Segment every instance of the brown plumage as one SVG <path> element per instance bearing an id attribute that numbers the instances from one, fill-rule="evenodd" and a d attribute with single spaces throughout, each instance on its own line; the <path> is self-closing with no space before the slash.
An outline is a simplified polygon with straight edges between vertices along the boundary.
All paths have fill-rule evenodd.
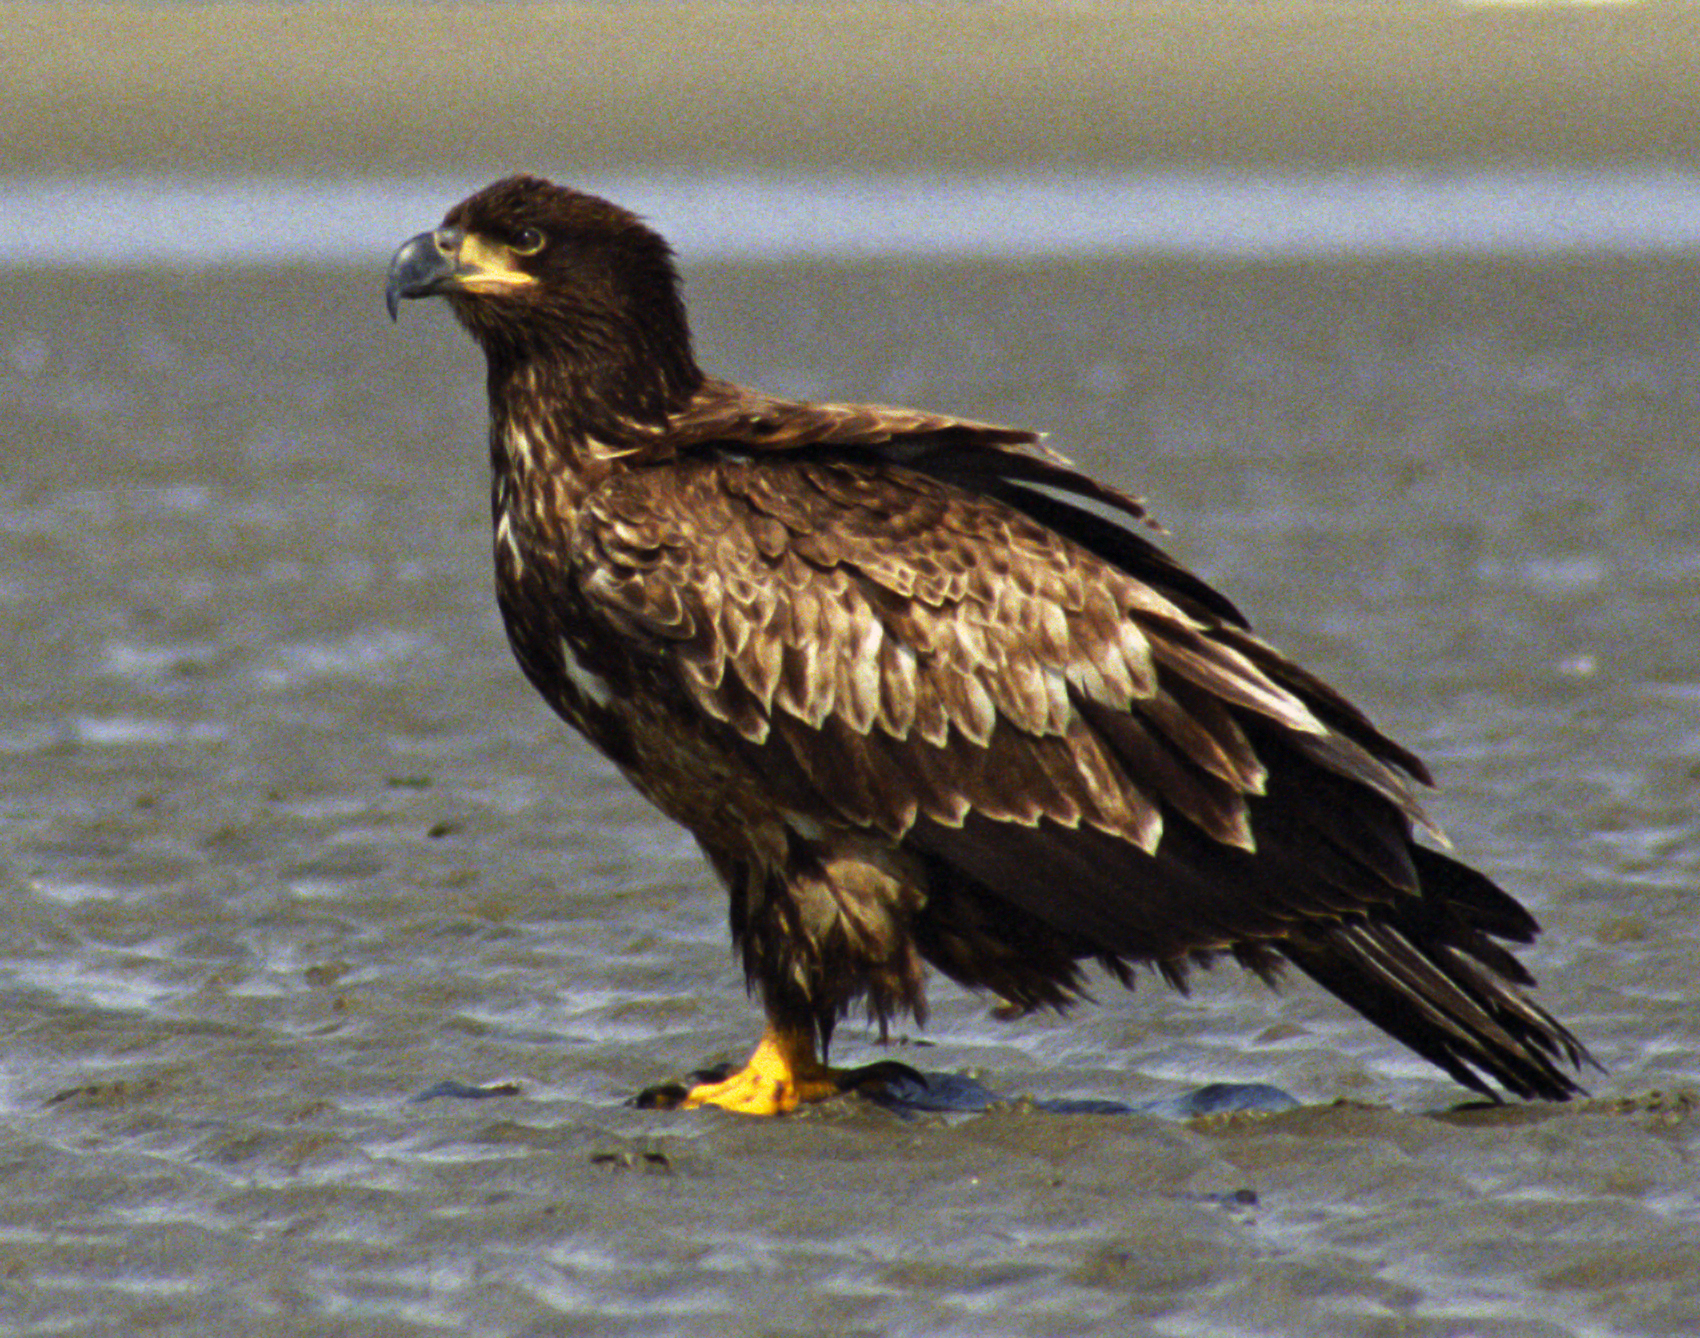
<path id="1" fill-rule="evenodd" d="M 781 1109 L 838 1085 L 813 1059 L 840 1016 L 860 1004 L 881 1026 L 901 1012 L 924 1018 L 924 965 L 1025 1008 L 1068 1005 L 1082 995 L 1081 962 L 1095 960 L 1126 981 L 1140 962 L 1182 985 L 1188 966 L 1227 953 L 1268 979 L 1284 958 L 1475 1091 L 1561 1099 L 1579 1091 L 1567 1068 L 1590 1061 L 1579 1041 L 1517 988 L 1533 982 L 1502 943 L 1529 943 L 1536 922 L 1491 881 L 1412 838 L 1429 825 L 1413 794 L 1427 770 L 1348 702 L 1256 637 L 1233 605 L 1150 543 L 1139 502 L 1044 453 L 1030 432 L 904 409 L 792 403 L 703 376 L 696 365 L 668 247 L 631 214 L 593 197 L 520 176 L 480 191 L 397 252 L 389 299 L 442 294 L 488 355 L 499 604 L 520 665 L 550 704 L 620 766 L 647 798 L 694 833 L 730 892 L 732 933 L 769 1017 L 768 1037 L 744 1074 L 690 1096 L 742 1109 Z"/>

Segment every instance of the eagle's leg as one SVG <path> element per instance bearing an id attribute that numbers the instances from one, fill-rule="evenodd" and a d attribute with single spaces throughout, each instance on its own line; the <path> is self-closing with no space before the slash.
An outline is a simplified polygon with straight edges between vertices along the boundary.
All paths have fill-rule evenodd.
<path id="1" fill-rule="evenodd" d="M 785 1024 L 770 1018 L 761 1041 L 743 1068 L 700 1082 L 687 1089 L 671 1086 L 650 1089 L 638 1097 L 638 1105 L 684 1109 L 712 1105 L 743 1114 L 776 1115 L 794 1111 L 799 1106 L 901 1076 L 919 1078 L 905 1065 L 889 1061 L 853 1069 L 835 1069 L 824 1064 L 817 1053 L 814 1027 Z"/>

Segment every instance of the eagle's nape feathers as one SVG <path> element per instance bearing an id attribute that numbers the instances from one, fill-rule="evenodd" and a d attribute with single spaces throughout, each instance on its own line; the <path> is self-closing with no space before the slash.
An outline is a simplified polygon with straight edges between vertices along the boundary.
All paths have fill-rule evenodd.
<path id="1" fill-rule="evenodd" d="M 1531 942 L 1536 922 L 1493 882 L 1413 838 L 1433 829 L 1415 796 L 1428 771 L 1340 695 L 1257 638 L 1235 606 L 1151 542 L 1140 501 L 1074 470 L 1026 431 L 906 409 L 795 403 L 705 377 L 696 365 L 668 247 L 630 213 L 534 178 L 508 178 L 453 207 L 441 228 L 405 244 L 392 265 L 390 299 L 443 294 L 488 356 L 499 601 L 518 660 L 546 699 L 696 837 L 730 891 L 732 934 L 768 1015 L 768 1035 L 744 1071 L 686 1096 L 742 1109 L 779 1110 L 852 1082 L 815 1059 L 841 1015 L 861 1005 L 881 1027 L 902 1012 L 925 1018 L 925 965 L 1023 1008 L 1067 1006 L 1083 995 L 1082 962 L 1096 961 L 1127 983 L 1141 963 L 1183 987 L 1188 966 L 1228 955 L 1270 980 L 1285 960 L 1475 1092 L 1562 1100 L 1580 1091 L 1572 1070 L 1592 1062 L 1581 1042 L 1522 992 L 1534 982 L 1505 945 Z"/>

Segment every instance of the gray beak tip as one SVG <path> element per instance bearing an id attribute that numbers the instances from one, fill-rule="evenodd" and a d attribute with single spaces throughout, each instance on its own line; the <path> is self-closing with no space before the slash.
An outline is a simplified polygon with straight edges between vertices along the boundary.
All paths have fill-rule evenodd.
<path id="1" fill-rule="evenodd" d="M 386 292 L 386 306 L 393 323 L 398 317 L 400 301 L 405 298 L 425 297 L 442 291 L 442 285 L 453 276 L 454 263 L 437 244 L 436 234 L 427 231 L 409 239 L 395 253 L 388 272 Z"/>

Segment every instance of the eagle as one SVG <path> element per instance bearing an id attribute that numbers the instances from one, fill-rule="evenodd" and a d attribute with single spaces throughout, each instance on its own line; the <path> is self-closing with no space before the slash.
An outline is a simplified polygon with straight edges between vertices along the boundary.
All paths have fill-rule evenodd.
<path id="1" fill-rule="evenodd" d="M 1452 858 L 1416 796 L 1430 772 L 1340 694 L 1259 638 L 1233 603 L 1156 546 L 1141 500 L 1074 469 L 1027 430 L 906 408 L 794 402 L 706 375 L 697 364 L 671 247 L 634 213 L 591 194 L 521 174 L 480 189 L 394 253 L 386 302 L 441 295 L 487 358 L 495 570 L 500 611 L 519 666 L 552 708 L 618 766 L 645 798 L 692 833 L 730 896 L 730 932 L 766 1029 L 745 1066 L 651 1093 L 651 1102 L 774 1114 L 891 1076 L 891 1064 L 844 1070 L 825 1063 L 836 1022 L 860 1007 L 883 1036 L 896 1017 L 925 1023 L 927 967 L 1018 1010 L 1065 1009 L 1086 997 L 1092 963 L 1127 986 L 1143 966 L 1184 990 L 1190 968 L 1228 955 L 1270 983 L 1289 964 L 1477 1094 L 1561 1101 L 1582 1092 L 1573 1073 L 1594 1062 L 1581 1041 L 1524 992 L 1534 981 L 1508 947 L 1533 941 L 1535 918 L 1487 877 Z"/>

